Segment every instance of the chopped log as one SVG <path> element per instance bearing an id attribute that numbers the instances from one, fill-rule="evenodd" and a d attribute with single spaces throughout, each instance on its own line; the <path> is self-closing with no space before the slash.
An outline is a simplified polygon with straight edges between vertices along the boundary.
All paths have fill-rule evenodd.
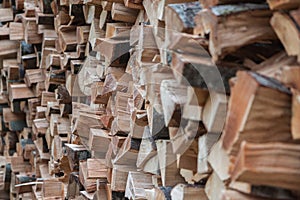
<path id="1" fill-rule="evenodd" d="M 227 154 L 222 146 L 222 143 L 220 139 L 211 149 L 207 159 L 210 165 L 214 171 L 222 181 L 226 181 L 230 178 L 229 171 L 230 160 L 228 154 Z M 199 154 L 200 155 L 203 153 Z"/>
<path id="2" fill-rule="evenodd" d="M 95 129 L 91 128 L 90 131 L 90 133 L 88 145 L 89 150 L 97 152 L 97 158 L 105 158 L 107 150 L 108 149 L 111 142 L 112 136 L 110 136 L 108 131 L 101 129 Z"/>
<path id="3" fill-rule="evenodd" d="M 150 131 L 148 126 L 147 126 L 144 131 L 142 140 L 141 142 L 139 151 L 136 164 L 138 168 L 140 168 L 144 170 L 145 172 L 145 169 L 143 169 L 148 161 L 157 154 L 155 141 L 154 140 L 151 136 Z M 153 172 L 158 169 L 154 168 L 153 170 Z"/>
<path id="4" fill-rule="evenodd" d="M 203 174 L 211 172 L 211 167 L 209 167 L 213 164 L 209 164 L 208 161 L 208 156 L 211 154 L 212 148 L 218 140 L 220 136 L 220 133 L 213 133 L 209 132 L 209 133 L 199 137 L 198 142 L 198 156 L 197 171 L 199 174 Z"/>
<path id="5" fill-rule="evenodd" d="M 223 183 L 215 172 L 213 172 L 206 183 L 205 188 L 205 192 L 208 198 L 208 199 L 215 200 L 221 199 L 221 196 L 224 190 L 225 190 L 225 186 L 224 183 Z"/>
<path id="6" fill-rule="evenodd" d="M 76 31 L 78 32 L 76 32 L 77 38 L 77 44 L 83 44 L 87 42 L 88 40 L 90 30 L 90 26 L 78 26 Z"/>
<path id="7" fill-rule="evenodd" d="M 14 22 L 10 22 L 9 25 L 9 39 L 12 40 L 24 40 L 24 30 L 23 25 L 22 23 Z"/>
<path id="8" fill-rule="evenodd" d="M 1 12 L 0 17 L 0 22 L 6 22 L 13 21 L 13 9 L 11 8 L 0 8 L 0 14 Z"/>
<path id="9" fill-rule="evenodd" d="M 43 69 L 30 69 L 32 70 L 27 69 L 25 75 L 24 80 L 27 86 L 30 87 L 31 87 L 33 83 L 34 84 L 39 82 L 43 82 L 45 79 L 45 74 Z"/>
<path id="10" fill-rule="evenodd" d="M 91 156 L 89 152 L 83 145 L 69 144 L 65 144 L 68 157 L 70 167 L 72 171 L 78 171 L 79 169 L 79 162 L 82 160 L 86 160 Z"/>
<path id="11" fill-rule="evenodd" d="M 121 148 L 118 152 L 115 159 L 113 160 L 113 164 L 118 165 L 131 165 L 136 166 L 137 156 L 138 158 L 138 153 L 140 146 L 141 140 L 132 138 L 129 135 L 124 142 Z"/>
<path id="12" fill-rule="evenodd" d="M 274 10 L 289 9 L 298 8 L 300 6 L 300 2 L 296 0 L 281 0 L 277 1 L 273 0 L 269 0 L 267 1 L 270 7 L 270 9 Z"/>
<path id="13" fill-rule="evenodd" d="M 299 131 L 299 127 L 298 123 L 300 118 L 299 114 L 299 110 L 300 102 L 299 95 L 300 95 L 298 90 L 291 90 L 293 91 L 292 106 L 292 113 L 291 126 L 291 130 L 293 138 L 294 139 L 298 139 L 300 138 Z"/>
<path id="14" fill-rule="evenodd" d="M 120 57 L 127 54 L 128 53 L 130 49 L 129 42 L 129 36 L 130 32 L 128 31 L 124 31 L 126 32 L 121 32 L 121 33 L 114 37 L 108 38 L 97 38 L 96 41 L 96 45 L 94 48 L 95 51 L 100 51 L 102 55 L 106 58 L 106 61 L 110 64 Z"/>
<path id="15" fill-rule="evenodd" d="M 55 180 L 46 180 L 48 181 L 44 181 L 42 187 L 42 194 L 44 198 L 48 198 L 63 199 L 64 195 L 64 187 L 63 183 L 60 182 Z"/>
<path id="16" fill-rule="evenodd" d="M 209 98 L 207 100 L 203 109 L 202 118 L 204 124 L 208 132 L 217 133 L 221 133 L 223 129 L 225 122 L 227 110 L 227 98 L 225 94 L 222 94 L 214 92 L 210 92 Z"/>
<path id="17" fill-rule="evenodd" d="M 188 200 L 186 199 L 192 200 L 201 199 L 205 200 L 208 199 L 205 193 L 203 186 L 191 186 L 182 184 L 178 184 L 172 189 L 171 194 L 171 198 L 175 200 Z"/>
<path id="18" fill-rule="evenodd" d="M 176 80 L 165 80 L 161 82 L 160 90 L 161 98 L 163 111 L 164 115 L 165 125 L 167 127 L 179 127 L 179 126 L 181 122 L 181 106 L 185 104 L 186 102 L 187 89 L 186 87 L 179 84 L 178 84 Z"/>
<path id="19" fill-rule="evenodd" d="M 180 174 L 179 170 L 176 165 L 176 156 L 173 152 L 172 147 L 170 142 L 165 140 L 158 140 L 156 143 L 157 147 L 159 162 L 161 173 L 162 182 L 163 186 L 174 186 L 179 183 L 183 183 L 184 181 Z"/>
<path id="20" fill-rule="evenodd" d="M 224 58 L 228 54 L 233 52 L 240 48 L 240 47 L 260 41 L 264 41 L 275 40 L 276 36 L 274 32 L 269 24 L 271 13 L 268 9 L 268 6 L 261 4 L 241 4 L 239 5 L 224 5 L 213 7 L 208 15 L 212 20 L 209 20 L 210 33 L 209 50 L 212 55 L 214 61 Z M 237 30 L 235 34 L 234 40 L 225 40 L 223 39 L 229 35 L 234 28 L 235 25 Z M 237 27 L 249 27 L 245 30 Z M 243 21 L 239 21 L 240 18 Z"/>
<path id="21" fill-rule="evenodd" d="M 70 173 L 70 176 L 68 184 L 67 193 L 66 198 L 76 198 L 74 197 L 79 196 L 81 190 L 83 190 L 83 186 L 81 184 L 79 180 L 78 173 L 79 172 L 74 172 Z"/>
<path id="22" fill-rule="evenodd" d="M 112 191 L 117 191 L 121 192 L 126 190 L 126 185 L 129 171 L 136 171 L 136 167 L 132 165 L 131 166 L 123 165 L 114 165 L 112 171 L 111 188 Z"/>
<path id="23" fill-rule="evenodd" d="M 182 32 L 189 33 L 193 33 L 193 28 L 195 27 L 194 18 L 197 13 L 201 10 L 201 7 L 199 2 L 181 3 L 177 1 L 177 3 L 175 0 L 174 4 L 172 4 L 166 5 L 165 12 L 165 19 L 167 32 L 170 31 Z M 174 3 L 171 1 L 165 1 L 168 3 Z"/>
<path id="24" fill-rule="evenodd" d="M 17 41 L 3 40 L 1 40 L 0 52 L 0 56 L 1 56 L 17 53 L 18 51 L 19 46 Z"/>
<path id="25" fill-rule="evenodd" d="M 216 66 L 211 62 L 211 58 L 206 51 L 202 48 L 200 50 L 200 54 L 193 55 L 176 53 L 172 53 L 172 61 L 171 66 L 174 71 L 174 75 L 177 81 L 182 84 L 199 88 L 206 89 L 214 91 L 221 93 L 230 93 L 230 89 L 228 81 L 231 77 L 235 76 L 236 72 L 239 68 L 231 67 L 232 68 L 226 67 Z"/>
<path id="26" fill-rule="evenodd" d="M 79 173 L 79 177 L 80 181 L 84 187 L 87 192 L 93 192 L 97 190 L 97 179 L 100 179 L 98 180 L 104 182 L 106 181 L 107 173 L 106 175 L 107 171 L 104 161 L 99 159 L 89 159 L 86 161 L 82 161 L 80 162 Z"/>
<path id="27" fill-rule="evenodd" d="M 135 22 L 137 17 L 138 11 L 138 10 L 126 7 L 125 6 L 124 4 L 118 3 L 113 3 L 112 8 L 111 15 L 112 13 L 112 19 L 115 20 L 124 22 L 133 23 Z"/>
<path id="28" fill-rule="evenodd" d="M 300 51 L 300 32 L 297 25 L 289 15 L 279 12 L 275 12 L 271 20 L 271 24 L 278 37 L 281 41 L 286 51 L 289 56 L 298 56 Z M 286 37 L 286 34 L 289 34 L 289 37 Z"/>
<path id="29" fill-rule="evenodd" d="M 279 187 L 288 189 L 293 190 L 298 190 L 300 189 L 296 186 L 299 179 L 297 171 L 299 170 L 297 162 L 299 162 L 299 158 L 297 156 L 299 150 L 299 146 L 294 144 L 275 143 L 255 144 L 244 142 L 242 144 L 234 166 L 231 171 L 232 181 L 240 181 L 250 183 L 256 185 L 263 185 Z M 272 160 L 276 160 L 277 165 L 275 167 L 272 163 Z M 289 162 L 289 159 L 293 160 L 293 164 L 285 164 Z M 258 166 L 257 163 L 261 163 Z"/>
<path id="30" fill-rule="evenodd" d="M 284 66 L 281 71 L 280 78 L 278 78 L 282 83 L 291 88 L 293 88 L 299 90 L 300 88 L 299 82 L 298 81 L 300 77 L 300 67 L 298 66 L 291 66 L 287 65 L 289 66 Z"/>
<path id="31" fill-rule="evenodd" d="M 208 91 L 206 90 L 204 90 L 200 88 L 196 88 L 189 86 L 187 88 L 187 100 L 183 108 L 182 114 L 182 118 L 197 121 L 201 121 L 202 119 L 203 108 L 205 104 L 206 101 L 207 103 Z"/>
<path id="32" fill-rule="evenodd" d="M 24 29 L 24 34 L 25 42 L 31 44 L 35 44 L 42 43 L 42 35 L 40 34 L 38 34 L 38 24 L 37 26 L 35 17 L 31 17 L 23 16 L 22 14 L 22 21 Z"/>
<path id="33" fill-rule="evenodd" d="M 59 42 L 60 48 L 63 52 L 68 51 L 74 51 L 76 48 L 77 43 L 76 28 L 75 26 L 61 26 L 59 30 Z"/>
<path id="34" fill-rule="evenodd" d="M 232 90 L 232 94 L 230 99 L 228 113 L 222 138 L 223 140 L 223 146 L 226 151 L 232 155 L 237 155 L 238 150 L 242 140 L 259 143 L 281 141 L 289 142 L 291 138 L 290 130 L 291 131 L 290 123 L 291 117 L 291 92 L 284 86 L 275 80 L 257 74 L 252 72 L 238 72 L 237 76 L 238 80 Z M 259 122 L 253 124 L 251 119 L 259 119 Z M 239 102 L 239 108 L 232 106 Z M 243 82 L 247 80 L 247 87 Z M 266 112 L 270 113 L 269 115 L 265 115 Z M 273 137 L 268 137 L 270 133 Z M 277 120 L 281 121 L 279 124 Z"/>
<path id="35" fill-rule="evenodd" d="M 130 199 L 137 199 L 146 198 L 146 194 L 145 190 L 148 189 L 152 189 L 153 187 L 152 180 L 152 176 L 148 174 L 146 174 L 139 172 L 129 172 L 127 180 L 126 188 L 125 193 L 125 197 L 129 198 Z"/>

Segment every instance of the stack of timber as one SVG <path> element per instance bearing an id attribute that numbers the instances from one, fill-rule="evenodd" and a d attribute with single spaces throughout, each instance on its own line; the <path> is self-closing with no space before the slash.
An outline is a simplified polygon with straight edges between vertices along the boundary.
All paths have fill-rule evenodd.
<path id="1" fill-rule="evenodd" d="M 0 4 L 0 120 L 0 199 L 60 199 L 105 200 L 145 199 L 150 200 L 213 200 L 228 199 L 235 200 L 300 199 L 300 4 L 299 0 L 198 0 L 106 0 L 2 0 Z"/>

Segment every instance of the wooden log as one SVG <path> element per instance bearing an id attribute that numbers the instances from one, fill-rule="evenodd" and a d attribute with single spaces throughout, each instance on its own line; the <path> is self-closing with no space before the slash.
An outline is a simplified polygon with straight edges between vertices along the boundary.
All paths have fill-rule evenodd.
<path id="1" fill-rule="evenodd" d="M 211 92 L 205 104 L 202 115 L 202 119 L 207 131 L 209 132 L 216 133 L 221 133 L 223 129 L 225 122 L 227 110 L 227 98 L 225 94 L 215 93 L 217 92 Z"/>
<path id="2" fill-rule="evenodd" d="M 229 171 L 230 160 L 228 154 L 227 154 L 222 146 L 222 143 L 220 139 L 216 144 L 212 147 L 207 159 L 214 172 L 215 172 L 222 181 L 226 181 L 230 178 Z M 203 153 L 199 154 L 200 155 Z"/>
<path id="3" fill-rule="evenodd" d="M 90 151 L 91 150 L 97 152 L 97 158 L 105 158 L 107 150 L 108 149 L 111 142 L 111 138 L 113 138 L 110 136 L 108 131 L 101 129 L 92 129 L 91 127 L 90 132 L 88 147 Z"/>
<path id="4" fill-rule="evenodd" d="M 152 189 L 153 187 L 152 180 L 152 176 L 148 174 L 146 174 L 139 172 L 129 172 L 127 180 L 126 188 L 125 193 L 125 197 L 130 198 L 128 199 L 133 199 L 146 198 L 146 194 L 145 190 L 148 189 Z"/>
<path id="5" fill-rule="evenodd" d="M 298 179 L 297 170 L 297 164 L 290 164 L 286 165 L 286 162 L 289 159 L 293 159 L 293 162 L 298 162 L 298 158 L 292 156 L 298 154 L 295 152 L 299 151 L 298 145 L 290 144 L 276 143 L 262 144 L 252 144 L 247 142 L 243 142 L 234 166 L 231 171 L 232 179 L 235 181 L 241 181 L 253 184 L 265 185 L 279 187 L 294 190 L 299 190 L 299 188 L 295 186 Z M 276 166 L 268 164 L 271 162 L 265 162 L 273 159 L 278 160 L 278 165 Z M 255 163 L 261 162 L 263 164 L 257 165 L 249 165 L 250 162 Z M 280 154 L 280 158 L 285 161 L 285 162 L 279 160 L 278 159 Z M 282 170 L 277 171 L 278 167 Z"/>
<path id="6" fill-rule="evenodd" d="M 70 176 L 68 184 L 67 193 L 66 198 L 74 198 L 78 196 L 79 196 L 81 190 L 83 190 L 83 186 L 81 184 L 79 180 L 78 173 L 79 172 L 75 173 L 77 172 L 74 172 L 70 173 Z"/>
<path id="7" fill-rule="evenodd" d="M 191 186 L 182 184 L 178 184 L 172 189 L 171 194 L 172 199 L 177 200 L 185 200 L 189 199 L 193 200 L 200 199 L 208 199 L 206 195 L 203 187 L 201 186 Z"/>
<path id="8" fill-rule="evenodd" d="M 59 198 L 63 199 L 64 195 L 64 187 L 63 183 L 60 182 L 55 180 L 47 180 L 49 181 L 44 181 L 42 187 L 42 193 L 44 198 Z"/>
<path id="9" fill-rule="evenodd" d="M 0 8 L 0 14 L 1 12 L 0 18 L 0 22 L 4 22 L 13 21 L 13 10 L 10 8 Z"/>
<path id="10" fill-rule="evenodd" d="M 294 139 L 299 139 L 299 128 L 298 124 L 299 120 L 299 111 L 298 113 L 299 107 L 299 91 L 297 90 L 291 90 L 293 91 L 292 106 L 292 113 L 291 126 L 291 130 L 293 138 Z"/>
<path id="11" fill-rule="evenodd" d="M 76 31 L 77 39 L 77 44 L 83 44 L 87 42 L 88 40 L 90 30 L 90 26 L 78 26 Z"/>
<path id="12" fill-rule="evenodd" d="M 206 101 L 207 103 L 208 91 L 206 90 L 204 90 L 200 88 L 195 88 L 190 86 L 188 87 L 187 88 L 187 101 L 184 106 L 183 109 L 182 114 L 182 118 L 191 120 L 200 121 L 201 121 L 203 117 L 202 118 L 203 112 L 203 108 L 205 104 Z"/>
<path id="13" fill-rule="evenodd" d="M 136 171 L 136 167 L 132 165 L 114 165 L 112 171 L 111 188 L 112 191 L 117 191 L 121 192 L 126 190 L 126 185 L 129 171 Z"/>
<path id="14" fill-rule="evenodd" d="M 178 84 L 176 80 L 163 80 L 161 84 L 160 89 L 161 99 L 164 116 L 165 124 L 166 127 L 179 127 L 181 122 L 181 113 L 182 115 L 181 106 L 184 105 L 186 102 L 187 89 L 185 86 Z"/>
<path id="15" fill-rule="evenodd" d="M 87 150 L 83 145 L 69 144 L 65 144 L 67 152 L 70 168 L 73 171 L 78 171 L 79 169 L 79 162 L 82 160 L 86 160 L 91 156 L 89 152 Z"/>
<path id="16" fill-rule="evenodd" d="M 243 140 L 260 143 L 265 142 L 283 141 L 288 142 L 291 140 L 290 128 L 291 112 L 291 94 L 289 90 L 273 79 L 270 79 L 251 72 L 238 72 L 237 76 L 238 80 L 232 90 L 232 95 L 229 104 L 229 109 L 225 125 L 223 139 L 223 146 L 226 151 L 232 155 L 236 155 L 241 142 Z M 255 125 L 249 123 L 254 115 L 256 119 L 261 115 L 259 123 Z M 237 90 L 239 94 L 239 112 L 234 111 L 238 107 L 232 106 L 238 102 L 236 100 Z M 242 89 L 245 85 L 241 82 L 249 80 L 247 89 Z M 274 127 L 271 132 L 272 137 L 266 136 L 270 130 L 269 127 Z M 275 99 L 270 97 L 274 95 L 276 97 L 276 104 L 272 103 Z M 263 110 L 257 111 L 257 109 L 263 104 Z M 270 111 L 269 109 L 273 111 L 268 115 L 263 114 Z M 245 91 L 245 94 L 241 95 L 240 91 Z M 247 99 L 244 102 L 240 97 Z M 278 115 L 274 112 L 278 112 L 283 114 Z M 280 120 L 281 123 L 277 123 L 276 119 Z M 236 121 L 232 120 L 234 114 Z M 274 114 L 270 119 L 267 118 Z M 285 124 L 282 120 L 286 120 Z M 247 137 L 251 135 L 251 139 Z M 254 129 L 250 127 L 257 127 Z M 251 100 L 249 99 L 252 94 Z M 264 98 L 265 94 L 267 98 Z"/>
<path id="17" fill-rule="evenodd" d="M 118 152 L 115 159 L 113 160 L 113 164 L 118 165 L 131 165 L 136 166 L 136 163 L 139 149 L 141 141 L 138 139 L 134 139 L 129 136 L 128 136 L 124 142 L 121 148 Z"/>
<path id="18" fill-rule="evenodd" d="M 112 13 L 111 11 L 112 17 L 112 19 L 118 21 L 126 22 L 130 23 L 134 23 L 136 20 L 138 12 L 138 10 L 126 7 L 125 6 L 124 4 L 118 3 L 113 3 L 112 8 Z"/>
<path id="19" fill-rule="evenodd" d="M 76 31 L 76 27 L 74 26 L 60 26 L 59 31 L 59 42 L 60 48 L 63 52 L 66 51 L 74 51 L 76 48 L 77 42 Z"/>
<path id="20" fill-rule="evenodd" d="M 121 32 L 121 33 L 114 37 L 108 38 L 97 38 L 96 41 L 96 45 L 94 48 L 95 51 L 100 51 L 102 55 L 106 58 L 106 61 L 110 64 L 117 59 L 122 56 L 129 52 L 130 47 L 129 42 L 129 31 L 124 31 L 126 32 Z"/>
<path id="21" fill-rule="evenodd" d="M 30 69 L 32 70 L 27 69 L 25 75 L 24 80 L 27 86 L 30 87 L 31 87 L 33 83 L 34 84 L 39 82 L 43 82 L 45 80 L 45 76 L 44 71 L 43 69 Z"/>
<path id="22" fill-rule="evenodd" d="M 106 180 L 107 174 L 107 170 L 104 161 L 99 159 L 87 159 L 89 160 L 80 162 L 79 173 L 79 178 L 82 184 L 87 192 L 93 192 L 97 190 L 97 179 L 99 179 L 99 181 L 105 182 Z"/>
<path id="23" fill-rule="evenodd" d="M 170 142 L 165 140 L 158 140 L 156 143 L 157 147 L 159 162 L 161 174 L 162 182 L 163 186 L 174 186 L 179 183 L 183 183 L 184 181 L 180 174 L 179 170 L 176 165 L 176 157 L 173 153 L 172 147 Z"/>
<path id="24" fill-rule="evenodd" d="M 286 51 L 289 56 L 298 56 L 300 51 L 300 33 L 298 27 L 297 29 L 297 25 L 289 15 L 290 14 L 279 13 L 281 12 L 275 12 L 271 20 L 271 24 L 278 37 L 281 41 L 284 46 Z M 288 32 L 289 36 L 290 37 L 285 37 L 285 36 Z"/>
<path id="25" fill-rule="evenodd" d="M 269 11 L 267 6 L 259 4 L 252 4 L 250 6 L 240 5 L 231 5 L 219 6 L 213 7 L 208 17 L 213 19 L 209 21 L 210 33 L 209 50 L 212 55 L 214 61 L 216 61 L 223 58 L 230 53 L 231 53 L 243 46 L 254 43 L 258 41 L 275 40 L 276 38 L 275 34 L 270 25 L 269 26 L 269 21 L 271 16 L 271 12 Z M 235 33 L 234 41 L 226 40 L 226 43 L 222 38 L 229 34 L 226 27 L 229 27 L 225 24 L 231 24 L 238 27 L 245 26 L 249 26 L 246 24 L 250 24 L 249 28 L 245 31 L 241 30 Z M 241 25 L 236 19 L 244 19 Z M 253 21 L 256 21 L 255 26 L 253 26 Z M 248 15 L 251 11 L 251 16 Z M 221 20 L 226 18 L 226 20 L 224 21 Z M 222 22 L 221 24 L 220 19 Z M 236 39 L 241 38 L 243 39 Z"/>
<path id="26" fill-rule="evenodd" d="M 0 52 L 0 56 L 1 56 L 17 53 L 18 51 L 18 43 L 17 41 L 3 40 L 4 41 L 0 41 L 2 42 L 0 43 L 4 45 L 1 45 L 0 50 L 1 54 Z"/>
<path id="27" fill-rule="evenodd" d="M 23 25 L 22 23 L 14 22 L 10 22 L 9 25 L 9 39 L 12 40 L 23 40 L 24 38 L 24 30 Z"/>
<path id="28" fill-rule="evenodd" d="M 195 26 L 194 20 L 193 19 L 197 13 L 201 10 L 201 7 L 199 2 L 184 3 L 180 4 L 180 2 L 174 2 L 174 4 L 170 4 L 166 5 L 165 11 L 165 15 L 166 29 L 169 31 L 175 31 L 189 33 L 193 33 L 193 29 Z"/>
<path id="29" fill-rule="evenodd" d="M 267 1 L 270 7 L 270 9 L 274 10 L 289 9 L 298 8 L 300 4 L 297 0 L 289 0 L 285 1 L 281 0 L 279 1 L 269 0 Z"/>
<path id="30" fill-rule="evenodd" d="M 216 66 L 211 62 L 211 58 L 203 48 L 199 50 L 201 54 L 194 55 L 186 54 L 173 53 L 171 66 L 174 71 L 174 75 L 177 81 L 182 84 L 199 88 L 212 90 L 221 93 L 230 93 L 229 79 L 234 76 L 238 68 L 232 67 L 231 68 L 227 67 Z"/>
<path id="31" fill-rule="evenodd" d="M 22 21 L 24 29 L 24 34 L 25 42 L 31 44 L 35 44 L 42 43 L 42 35 L 40 34 L 38 34 L 38 24 L 37 26 L 35 17 L 26 17 L 22 15 Z"/>
<path id="32" fill-rule="evenodd" d="M 224 190 L 225 190 L 225 186 L 224 183 L 223 183 L 215 172 L 213 172 L 211 176 L 209 178 L 205 186 L 205 192 L 208 198 L 209 199 L 216 200 L 221 198 L 221 195 Z"/>

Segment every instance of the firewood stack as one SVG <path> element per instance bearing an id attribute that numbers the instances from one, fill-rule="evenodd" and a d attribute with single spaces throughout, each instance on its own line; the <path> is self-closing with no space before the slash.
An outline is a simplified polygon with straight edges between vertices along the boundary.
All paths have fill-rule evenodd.
<path id="1" fill-rule="evenodd" d="M 0 199 L 85 199 L 102 200 L 121 199 L 174 200 L 209 199 L 213 200 L 228 199 L 300 199 L 300 34 L 300 0 L 247 0 L 243 1 L 227 0 L 167 0 L 107 0 L 38 0 L 2 0 L 0 5 L 0 40 L 1 94 L 0 98 L 1 138 L 0 146 L 1 184 Z"/>

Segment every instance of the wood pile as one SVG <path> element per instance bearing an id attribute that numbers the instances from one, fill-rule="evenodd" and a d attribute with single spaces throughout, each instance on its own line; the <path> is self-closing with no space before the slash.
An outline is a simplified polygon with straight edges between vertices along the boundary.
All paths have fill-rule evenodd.
<path id="1" fill-rule="evenodd" d="M 73 0 L 0 0 L 0 67 L 1 71 L 0 98 L 1 139 L 0 144 L 0 199 L 66 199 L 111 200 L 134 199 L 161 200 L 231 199 L 235 200 L 300 199 L 300 14 L 300 0 L 246 0 L 242 1 L 228 0 Z"/>

